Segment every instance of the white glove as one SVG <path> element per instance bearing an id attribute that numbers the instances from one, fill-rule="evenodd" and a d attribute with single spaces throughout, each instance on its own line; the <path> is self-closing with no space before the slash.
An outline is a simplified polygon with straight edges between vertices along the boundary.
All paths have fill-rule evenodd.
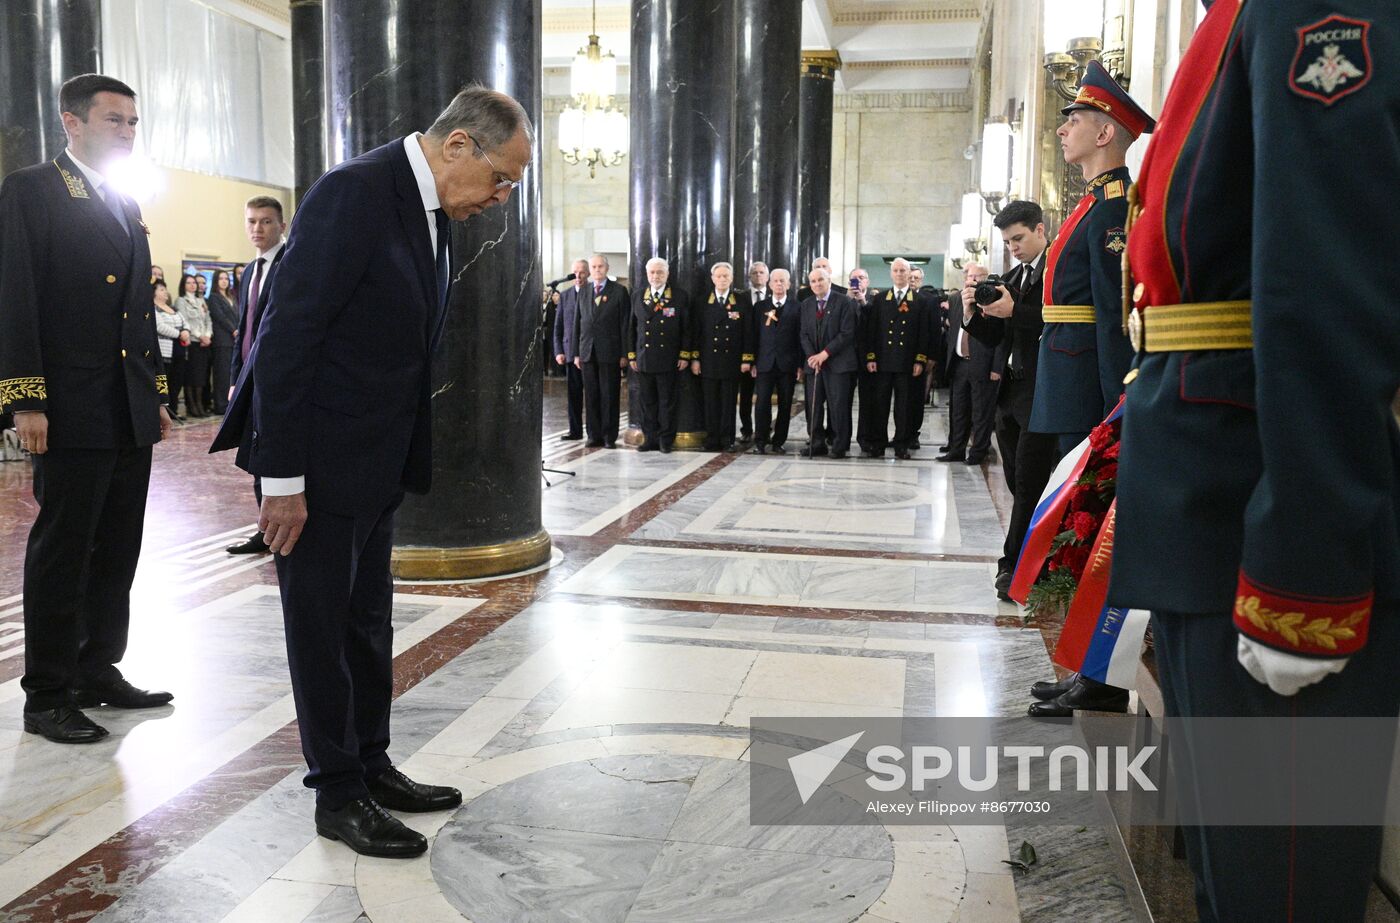
<path id="1" fill-rule="evenodd" d="M 1316 658 L 1293 655 L 1263 645 L 1241 634 L 1238 638 L 1237 660 L 1255 680 L 1266 685 L 1274 692 L 1283 696 L 1292 696 L 1304 687 L 1317 683 L 1330 674 L 1338 673 L 1347 665 L 1349 658 Z"/>

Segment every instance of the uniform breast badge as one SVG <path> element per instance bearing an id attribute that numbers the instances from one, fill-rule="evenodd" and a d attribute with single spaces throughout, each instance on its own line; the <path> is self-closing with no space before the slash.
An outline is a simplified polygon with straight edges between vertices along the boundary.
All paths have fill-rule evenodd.
<path id="1" fill-rule="evenodd" d="M 1297 28 L 1298 45 L 1293 59 L 1289 77 L 1290 90 L 1299 95 L 1320 102 L 1329 107 L 1342 98 L 1358 91 L 1370 81 L 1373 69 L 1369 40 L 1370 22 L 1333 15 L 1313 24 Z"/>
<path id="2" fill-rule="evenodd" d="M 1109 229 L 1106 233 L 1105 249 L 1110 252 L 1116 255 L 1120 255 L 1125 251 L 1127 246 L 1126 239 L 1126 234 L 1123 228 L 1119 227 Z"/>

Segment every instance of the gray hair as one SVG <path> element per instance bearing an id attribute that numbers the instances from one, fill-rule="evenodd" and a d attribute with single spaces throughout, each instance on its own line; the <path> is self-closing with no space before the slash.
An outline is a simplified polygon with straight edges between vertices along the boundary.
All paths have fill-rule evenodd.
<path id="1" fill-rule="evenodd" d="M 821 277 L 830 282 L 832 278 L 831 272 L 824 267 L 814 267 L 809 275 L 816 275 Z"/>
<path id="2" fill-rule="evenodd" d="M 576 258 L 571 264 L 571 268 L 582 262 L 586 267 L 589 261 L 584 258 Z"/>
<path id="3" fill-rule="evenodd" d="M 813 259 L 813 268 L 817 268 L 817 264 L 820 262 L 824 262 L 830 265 L 830 258 L 823 256 L 818 256 Z"/>
<path id="4" fill-rule="evenodd" d="M 610 269 L 610 263 L 606 255 L 599 253 L 594 253 L 590 259 L 599 259 L 603 262 L 605 269 Z"/>
<path id="5" fill-rule="evenodd" d="M 523 132 L 532 148 L 535 142 L 535 130 L 526 111 L 520 103 L 508 95 L 475 83 L 461 90 L 441 113 L 426 134 L 436 140 L 445 140 L 453 131 L 460 130 L 466 133 L 485 151 L 492 151 L 504 145 L 518 132 Z"/>
<path id="6" fill-rule="evenodd" d="M 648 260 L 645 265 L 645 269 L 648 271 L 652 268 L 653 264 L 658 264 L 669 272 L 669 265 L 668 261 L 658 256 Z"/>
<path id="7" fill-rule="evenodd" d="M 722 267 L 729 269 L 732 275 L 733 273 L 733 268 L 732 264 L 726 261 L 721 261 L 713 264 L 710 268 L 711 273 Z"/>
<path id="8" fill-rule="evenodd" d="M 891 268 L 898 264 L 903 263 L 904 265 L 912 270 L 913 268 L 912 264 L 905 258 L 900 257 L 894 259 L 891 263 Z"/>
<path id="9" fill-rule="evenodd" d="M 755 261 L 750 264 L 747 272 L 752 273 L 757 267 L 762 267 L 765 271 L 770 268 L 762 261 Z"/>
<path id="10" fill-rule="evenodd" d="M 783 268 L 772 269 L 770 273 L 770 281 L 780 273 L 790 282 L 791 278 L 789 271 Z"/>

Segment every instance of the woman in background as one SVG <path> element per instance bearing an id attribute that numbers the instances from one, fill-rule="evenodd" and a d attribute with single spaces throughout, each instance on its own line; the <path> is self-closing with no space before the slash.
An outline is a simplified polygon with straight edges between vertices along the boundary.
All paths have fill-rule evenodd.
<path id="1" fill-rule="evenodd" d="M 213 277 L 213 289 L 207 300 L 212 322 L 212 344 L 210 353 L 212 364 L 212 409 L 215 414 L 222 415 L 226 411 L 229 393 L 231 364 L 238 321 L 236 305 L 237 296 L 232 286 L 232 275 L 226 270 L 216 270 Z"/>
<path id="2" fill-rule="evenodd" d="M 189 340 L 189 333 L 182 317 L 171 303 L 168 288 L 163 278 L 154 282 L 154 305 L 159 347 L 163 362 L 168 387 L 167 404 L 172 419 L 182 423 L 185 419 L 178 414 L 178 400 L 185 378 L 186 353 Z"/>
<path id="3" fill-rule="evenodd" d="M 197 418 L 206 416 L 204 408 L 208 390 L 208 380 L 213 329 L 211 316 L 205 299 L 198 294 L 197 276 L 185 273 L 181 279 L 181 294 L 175 306 L 185 322 L 189 335 L 189 343 L 185 373 L 185 410 L 188 417 Z"/>

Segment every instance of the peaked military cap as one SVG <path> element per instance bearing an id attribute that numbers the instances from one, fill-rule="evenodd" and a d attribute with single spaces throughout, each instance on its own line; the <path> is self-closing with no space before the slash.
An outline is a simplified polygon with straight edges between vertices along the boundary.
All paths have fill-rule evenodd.
<path id="1" fill-rule="evenodd" d="M 1076 99 L 1060 111 L 1064 116 L 1075 110 L 1092 110 L 1104 113 L 1124 127 L 1135 138 L 1154 130 L 1156 123 L 1128 94 L 1098 61 L 1090 61 L 1080 85 Z"/>

